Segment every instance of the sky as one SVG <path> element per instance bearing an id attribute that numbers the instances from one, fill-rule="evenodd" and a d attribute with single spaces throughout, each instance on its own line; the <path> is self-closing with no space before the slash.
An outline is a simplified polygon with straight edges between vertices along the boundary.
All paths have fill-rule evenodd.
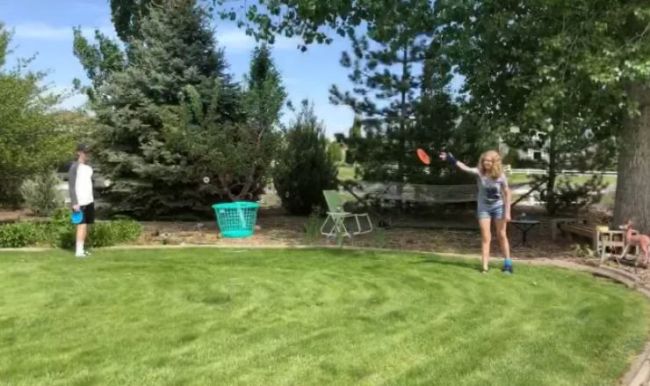
<path id="1" fill-rule="evenodd" d="M 111 20 L 109 0 L 0 0 L 0 21 L 14 33 L 10 48 L 12 52 L 7 61 L 7 66 L 13 66 L 18 58 L 35 57 L 29 68 L 33 70 L 47 72 L 46 85 L 57 91 L 72 91 L 72 82 L 76 77 L 88 84 L 88 80 L 72 49 L 73 27 L 80 26 L 86 37 L 92 38 L 94 29 L 99 29 L 110 36 L 116 36 Z M 340 53 L 350 46 L 344 39 L 335 40 L 331 45 L 313 45 L 305 53 L 297 49 L 297 40 L 280 38 L 273 48 L 274 59 L 281 74 L 290 99 L 296 107 L 305 97 L 314 103 L 316 115 L 323 121 L 328 137 L 338 132 L 347 133 L 355 115 L 348 107 L 332 105 L 329 101 L 329 88 L 333 83 L 345 90 L 351 87 L 346 70 L 339 65 Z M 248 71 L 252 49 L 256 46 L 254 39 L 249 37 L 232 22 L 215 20 L 215 33 L 218 46 L 224 49 L 231 72 L 238 81 Z M 73 95 L 62 104 L 66 108 L 80 107 L 85 101 L 84 95 Z M 293 117 L 293 113 L 285 110 L 282 121 L 288 123 Z"/>

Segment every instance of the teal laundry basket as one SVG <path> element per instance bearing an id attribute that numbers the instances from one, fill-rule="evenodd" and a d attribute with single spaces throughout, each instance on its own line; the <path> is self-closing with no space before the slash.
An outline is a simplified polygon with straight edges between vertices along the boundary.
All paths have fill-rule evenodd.
<path id="1" fill-rule="evenodd" d="M 223 237 L 232 238 L 242 238 L 249 237 L 253 235 L 256 222 L 259 203 L 247 201 L 237 201 L 233 202 L 215 204 L 212 206 L 215 212 L 219 228 Z"/>

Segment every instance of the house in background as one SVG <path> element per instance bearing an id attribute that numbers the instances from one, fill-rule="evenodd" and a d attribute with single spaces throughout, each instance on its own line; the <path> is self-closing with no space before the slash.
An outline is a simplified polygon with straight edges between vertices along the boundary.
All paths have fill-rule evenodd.
<path id="1" fill-rule="evenodd" d="M 539 162 L 540 161 L 549 162 L 549 154 L 545 149 L 548 144 L 547 134 L 538 131 L 531 138 L 533 146 L 525 148 L 517 149 L 517 159 L 521 161 Z M 499 141 L 499 152 L 504 156 L 510 153 L 511 148 L 501 139 Z M 518 127 L 514 126 L 510 130 L 511 133 L 517 133 L 520 131 Z"/>

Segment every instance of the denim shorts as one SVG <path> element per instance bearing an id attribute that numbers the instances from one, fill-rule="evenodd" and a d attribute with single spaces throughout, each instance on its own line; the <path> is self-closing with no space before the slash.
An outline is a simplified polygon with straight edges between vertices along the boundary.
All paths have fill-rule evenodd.
<path id="1" fill-rule="evenodd" d="M 498 219 L 500 220 L 504 218 L 504 205 L 502 201 L 497 202 L 492 204 L 488 203 L 479 203 L 477 210 L 477 219 Z"/>

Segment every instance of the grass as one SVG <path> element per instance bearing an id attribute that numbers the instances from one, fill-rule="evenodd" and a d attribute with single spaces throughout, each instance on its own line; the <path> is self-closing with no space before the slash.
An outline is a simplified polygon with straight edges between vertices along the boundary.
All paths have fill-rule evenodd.
<path id="1" fill-rule="evenodd" d="M 346 384 L 429 385 L 613 385 L 645 343 L 650 313 L 648 303 L 642 296 L 619 285 L 593 278 L 587 274 L 548 268 L 517 266 L 515 276 L 506 276 L 495 270 L 484 276 L 477 272 L 477 262 L 410 254 L 372 253 L 338 250 L 189 250 L 99 251 L 92 259 L 80 261 L 63 252 L 31 253 L 3 253 L 0 257 L 0 381 L 12 385 L 267 385 Z"/>
<path id="2" fill-rule="evenodd" d="M 345 164 L 341 164 L 338 168 L 338 178 L 340 181 L 351 180 L 355 180 L 355 173 L 354 166 L 349 165 Z"/>

